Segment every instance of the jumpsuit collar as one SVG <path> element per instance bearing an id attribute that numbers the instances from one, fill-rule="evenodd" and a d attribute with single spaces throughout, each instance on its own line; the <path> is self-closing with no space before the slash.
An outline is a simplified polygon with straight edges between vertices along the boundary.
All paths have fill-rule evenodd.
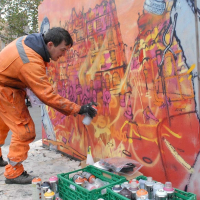
<path id="1" fill-rule="evenodd" d="M 45 62 L 50 62 L 50 55 L 48 51 L 45 43 L 43 38 L 43 34 L 41 33 L 32 33 L 34 34 L 29 34 L 26 38 L 24 42 L 25 44 L 26 45 L 32 49 L 42 57 Z"/>

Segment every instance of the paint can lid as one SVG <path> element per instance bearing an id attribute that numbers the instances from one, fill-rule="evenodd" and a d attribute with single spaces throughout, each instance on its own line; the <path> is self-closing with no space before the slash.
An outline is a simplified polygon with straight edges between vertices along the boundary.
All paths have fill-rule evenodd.
<path id="1" fill-rule="evenodd" d="M 53 176 L 49 178 L 50 183 L 51 182 L 55 182 L 58 181 L 58 178 L 55 176 Z"/>

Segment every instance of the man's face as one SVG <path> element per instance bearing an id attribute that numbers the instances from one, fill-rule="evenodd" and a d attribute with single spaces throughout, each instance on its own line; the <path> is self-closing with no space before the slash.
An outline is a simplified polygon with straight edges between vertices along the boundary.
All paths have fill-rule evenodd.
<path id="1" fill-rule="evenodd" d="M 48 42 L 47 44 L 47 48 L 51 58 L 53 61 L 57 61 L 60 57 L 65 56 L 65 52 L 71 48 L 71 45 L 66 45 L 65 41 L 63 40 L 59 45 L 55 47 L 53 43 L 54 42 Z"/>

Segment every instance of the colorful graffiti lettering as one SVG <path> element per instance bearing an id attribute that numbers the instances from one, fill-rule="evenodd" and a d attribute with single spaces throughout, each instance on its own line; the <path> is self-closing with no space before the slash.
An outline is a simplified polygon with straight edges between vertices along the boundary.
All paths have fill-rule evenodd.
<path id="1" fill-rule="evenodd" d="M 82 105 L 93 101 L 98 102 L 98 115 L 93 120 L 90 126 L 84 126 L 82 122 L 83 116 L 65 116 L 47 107 L 46 113 L 49 117 L 47 124 L 43 123 L 47 132 L 52 134 L 42 141 L 45 143 L 57 145 L 59 150 L 79 159 L 85 159 L 88 145 L 92 147 L 93 156 L 101 158 L 114 156 L 129 157 L 141 162 L 144 166 L 141 170 L 146 176 L 151 176 L 158 181 L 171 181 L 176 188 L 196 193 L 200 199 L 200 194 L 197 188 L 200 187 L 200 181 L 195 178 L 199 175 L 199 154 L 200 150 L 199 135 L 199 118 L 198 65 L 197 28 L 195 19 L 199 19 L 200 12 L 192 0 L 169 0 L 151 1 L 143 0 L 139 1 L 101 0 L 92 1 L 86 0 L 80 5 L 75 6 L 74 2 L 65 6 L 64 0 L 52 1 L 44 0 L 39 9 L 39 19 L 42 26 L 43 19 L 53 25 L 58 25 L 67 29 L 73 37 L 74 45 L 59 62 L 48 64 L 47 73 L 55 92 L 68 99 Z M 63 5 L 61 10 L 62 16 L 57 13 L 55 5 Z M 47 127 L 53 127 L 53 131 Z M 194 183 L 199 185 L 194 187 Z M 42 31 L 46 26 L 41 28 Z"/>

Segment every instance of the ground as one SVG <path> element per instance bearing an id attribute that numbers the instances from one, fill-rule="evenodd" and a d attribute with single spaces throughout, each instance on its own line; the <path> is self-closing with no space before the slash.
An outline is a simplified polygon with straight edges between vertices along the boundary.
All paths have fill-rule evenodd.
<path id="1" fill-rule="evenodd" d="M 47 181 L 52 176 L 54 176 L 61 173 L 65 173 L 76 170 L 82 168 L 80 167 L 80 163 L 81 162 L 72 160 L 68 157 L 64 156 L 60 153 L 43 148 L 42 143 L 42 139 L 37 141 L 30 144 L 30 148 L 29 155 L 27 160 L 23 162 L 24 166 L 24 168 L 27 172 L 31 174 L 38 175 L 42 180 L 42 182 Z M 0 199 L 3 200 L 15 200 L 13 199 L 22 200 L 32 200 L 32 185 L 15 185 L 17 184 L 9 185 L 5 184 L 4 179 L 5 181 L 4 172 L 4 167 L 0 167 Z M 3 155 L 7 155 L 8 154 L 9 146 L 7 145 L 8 146 L 3 146 L 2 149 Z"/>

